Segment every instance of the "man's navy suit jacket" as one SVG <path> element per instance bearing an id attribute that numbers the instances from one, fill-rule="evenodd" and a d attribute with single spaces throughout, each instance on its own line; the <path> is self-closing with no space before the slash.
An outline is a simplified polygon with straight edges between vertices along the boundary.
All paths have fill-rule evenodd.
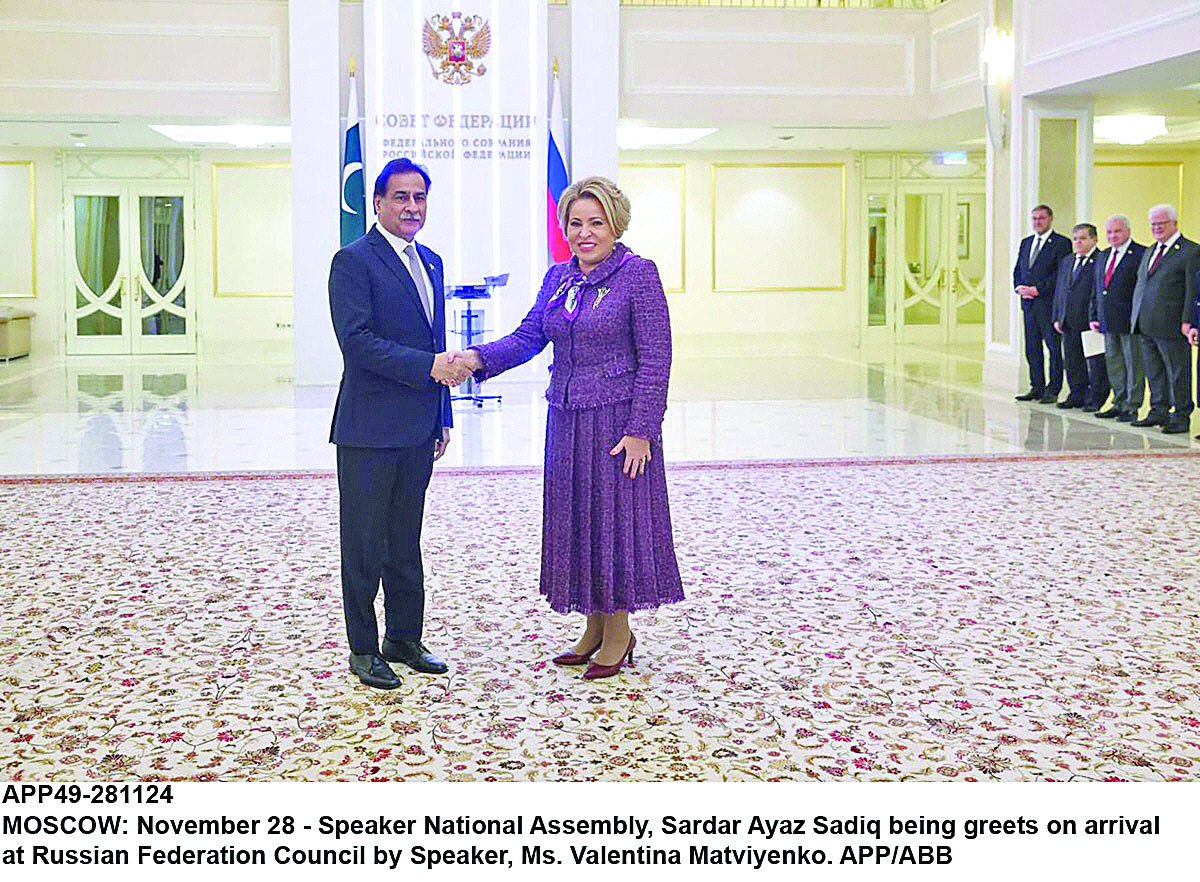
<path id="1" fill-rule="evenodd" d="M 418 243 L 417 249 L 431 282 L 434 314 L 432 326 L 426 316 L 416 286 L 403 261 L 375 226 L 364 236 L 342 248 L 333 258 L 329 281 L 329 296 L 334 329 L 343 357 L 344 368 L 332 422 L 330 441 L 339 445 L 374 448 L 412 447 L 441 438 L 441 427 L 452 425 L 449 389 L 434 381 L 430 375 L 435 353 L 445 351 L 445 308 L 442 260 L 435 252 Z"/>
<path id="2" fill-rule="evenodd" d="M 1061 322 L 1063 332 L 1073 331 L 1077 332 L 1089 329 L 1089 309 L 1095 282 L 1095 272 L 1094 265 L 1098 251 L 1085 259 L 1078 273 L 1075 273 L 1075 253 L 1069 254 L 1061 260 L 1057 277 L 1052 316 L 1052 321 Z"/>
<path id="3" fill-rule="evenodd" d="M 1112 252 L 1111 248 L 1097 252 L 1095 284 L 1089 314 L 1089 321 L 1098 321 L 1102 332 L 1109 333 L 1127 334 L 1131 332 L 1130 318 L 1138 268 L 1146 247 L 1131 240 L 1125 254 L 1117 265 L 1107 290 L 1104 285 L 1105 270 Z"/>
<path id="4" fill-rule="evenodd" d="M 1022 299 L 1023 308 L 1043 308 L 1049 311 L 1055 291 L 1058 269 L 1061 259 L 1072 252 L 1071 240 L 1065 236 L 1053 231 L 1039 252 L 1033 266 L 1028 266 L 1028 258 L 1034 238 L 1031 234 L 1021 241 L 1013 273 L 1013 286 L 1030 285 L 1038 289 L 1039 297 L 1031 299 Z"/>

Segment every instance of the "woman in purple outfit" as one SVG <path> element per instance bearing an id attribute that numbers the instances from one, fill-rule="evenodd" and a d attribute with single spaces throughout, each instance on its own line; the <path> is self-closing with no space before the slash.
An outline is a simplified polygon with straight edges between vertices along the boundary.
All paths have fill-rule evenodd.
<path id="1" fill-rule="evenodd" d="M 533 307 L 513 334 L 461 354 L 480 379 L 487 379 L 526 362 L 553 343 L 554 367 L 546 396 L 549 402 L 544 475 L 543 537 L 540 590 L 558 613 L 579 612 L 587 615 L 586 629 L 573 648 L 553 659 L 559 665 L 590 664 L 583 678 L 594 679 L 615 675 L 627 660 L 631 664 L 636 640 L 629 626 L 629 612 L 681 601 L 684 596 L 674 550 L 661 442 L 671 357 L 671 341 L 667 303 L 656 266 L 617 241 L 629 225 L 630 203 L 624 193 L 605 177 L 591 177 L 572 184 L 559 199 L 558 218 L 575 257 L 548 270 Z"/>

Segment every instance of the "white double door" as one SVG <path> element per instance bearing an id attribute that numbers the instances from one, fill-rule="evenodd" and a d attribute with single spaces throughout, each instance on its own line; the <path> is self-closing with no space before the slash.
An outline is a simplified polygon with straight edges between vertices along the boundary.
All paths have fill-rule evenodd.
<path id="1" fill-rule="evenodd" d="M 195 299 L 192 281 L 192 205 L 190 192 L 179 184 L 120 182 L 99 182 L 69 186 L 64 195 L 68 294 L 67 311 L 67 354 L 186 354 L 195 352 Z"/>
<path id="2" fill-rule="evenodd" d="M 985 307 L 985 253 L 986 237 L 985 196 L 982 185 L 942 182 L 903 182 L 897 189 L 894 202 L 886 193 L 869 196 L 866 252 L 868 256 L 868 325 L 866 339 L 926 345 L 982 342 Z"/>

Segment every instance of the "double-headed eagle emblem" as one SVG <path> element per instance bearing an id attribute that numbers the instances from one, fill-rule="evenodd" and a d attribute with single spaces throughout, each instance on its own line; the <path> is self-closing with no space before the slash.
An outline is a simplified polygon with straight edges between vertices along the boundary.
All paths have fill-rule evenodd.
<path id="1" fill-rule="evenodd" d="M 491 39 L 490 28 L 485 19 L 480 15 L 466 16 L 457 11 L 448 15 L 435 15 L 425 22 L 423 30 L 423 40 L 424 52 L 429 60 L 434 78 L 450 85 L 462 85 L 470 82 L 473 77 L 485 75 L 487 68 L 481 63 L 476 63 L 488 54 Z"/>

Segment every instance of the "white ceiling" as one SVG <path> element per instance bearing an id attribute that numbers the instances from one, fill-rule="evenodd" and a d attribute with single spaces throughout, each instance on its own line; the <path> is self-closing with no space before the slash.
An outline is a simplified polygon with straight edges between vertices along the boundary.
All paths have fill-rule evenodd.
<path id="1" fill-rule="evenodd" d="M 102 117 L 59 120 L 29 117 L 0 117 L 0 147 L 18 146 L 33 147 L 70 148 L 81 139 L 89 148 L 104 149 L 139 150 L 187 149 L 190 145 L 178 143 L 149 128 L 150 124 L 193 124 L 218 125 L 227 123 L 246 122 L 269 125 L 288 125 L 287 119 L 224 120 L 208 118 L 197 120 L 181 118 L 151 118 L 145 119 Z M 201 145 L 210 148 L 218 145 Z"/>
<path id="2" fill-rule="evenodd" d="M 1151 140 L 1150 145 L 1179 145 L 1200 146 L 1200 51 L 1043 93 L 1035 97 L 1050 104 L 1077 105 L 1082 101 L 1093 103 L 1095 115 L 1144 114 L 1164 115 L 1169 135 Z"/>

